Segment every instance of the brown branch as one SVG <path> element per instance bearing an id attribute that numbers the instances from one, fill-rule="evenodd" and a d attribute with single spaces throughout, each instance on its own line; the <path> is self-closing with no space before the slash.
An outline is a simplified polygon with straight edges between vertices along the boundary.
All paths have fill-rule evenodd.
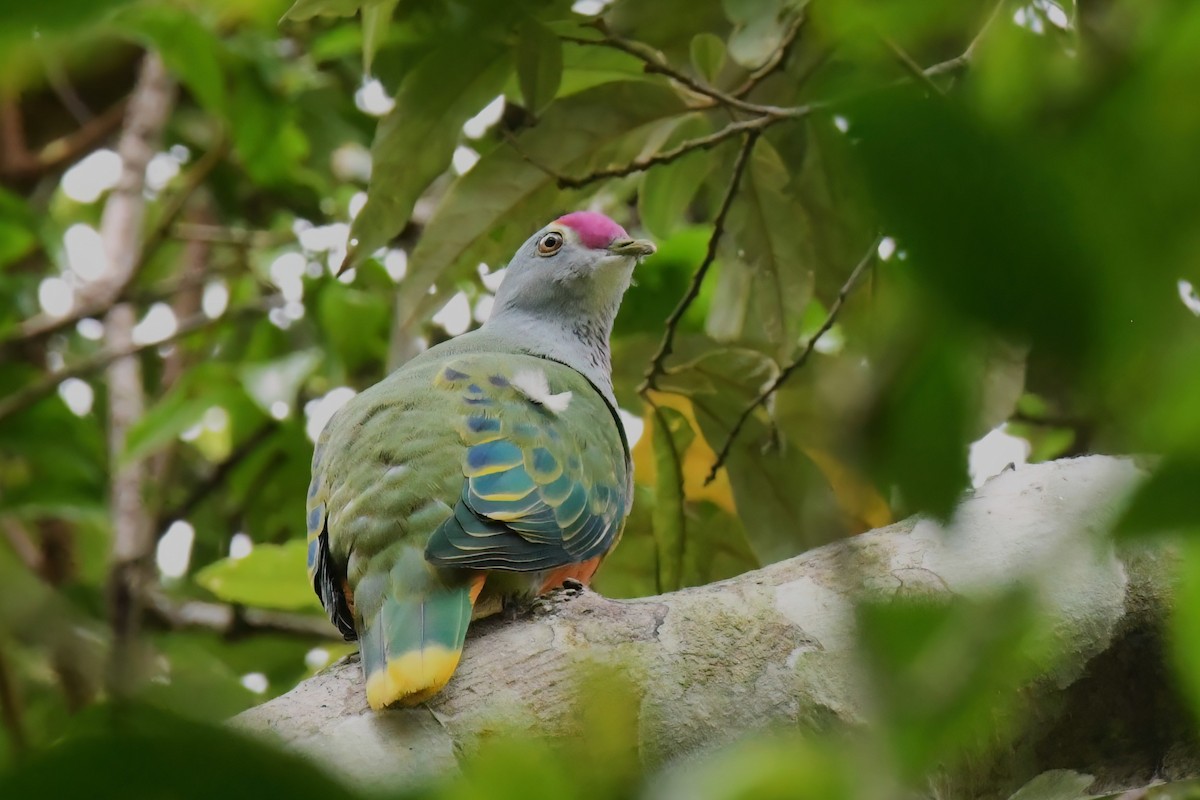
<path id="1" fill-rule="evenodd" d="M 78 300 L 75 310 L 64 316 L 55 318 L 42 313 L 21 324 L 18 334 L 0 344 L 5 347 L 27 344 L 58 332 L 86 318 L 103 315 L 117 303 L 128 297 L 134 282 L 157 248 L 168 236 L 176 220 L 182 212 L 187 202 L 227 154 L 229 147 L 229 139 L 224 139 L 208 151 L 185 176 L 183 185 L 167 199 L 155 225 L 145 240 L 125 274 L 117 276 L 116 280 L 98 284 L 92 293 Z"/>
<path id="2" fill-rule="evenodd" d="M 194 486 L 183 501 L 177 505 L 163 511 L 156 522 L 155 530 L 163 530 L 170 521 L 187 517 L 210 495 L 225 482 L 232 470 L 252 454 L 276 429 L 276 425 L 273 421 L 264 424 L 255 431 L 226 458 L 215 466 L 207 478 Z"/>
<path id="3" fill-rule="evenodd" d="M 550 174 L 557 179 L 559 189 L 580 188 L 598 180 L 621 177 L 672 162 L 685 155 L 692 152 L 710 149 L 736 136 L 746 133 L 756 133 L 786 118 L 761 116 L 747 120 L 733 123 L 711 134 L 685 141 L 673 148 L 629 163 L 619 167 L 601 169 L 578 177 L 562 176 L 552 172 Z M 817 106 L 806 106 L 807 113 L 816 110 Z"/>
<path id="4" fill-rule="evenodd" d="M 24 724 L 22 711 L 15 680 L 2 646 L 0 646 L 0 718 L 7 733 L 13 753 L 19 758 L 24 756 L 28 750 L 28 739 Z"/>
<path id="5" fill-rule="evenodd" d="M 981 42 L 1007 4 L 1007 0 L 998 0 L 989 17 L 965 50 L 959 56 L 931 66 L 923 71 L 926 76 L 933 77 L 939 75 L 957 72 L 968 67 L 973 59 Z"/>
<path id="6" fill-rule="evenodd" d="M 656 51 L 642 43 L 625 39 L 609 33 L 604 27 L 602 21 L 598 20 L 592 25 L 602 32 L 604 38 L 594 39 L 564 35 L 559 37 L 564 41 L 583 45 L 605 47 L 627 53 L 643 62 L 645 72 L 664 75 L 700 95 L 708 98 L 718 105 L 760 116 L 787 118 L 795 117 L 799 109 L 795 107 L 783 107 L 753 103 L 722 91 L 692 77 L 672 66 Z"/>
<path id="7" fill-rule="evenodd" d="M 19 112 L 14 101 L 9 101 L 13 106 L 5 108 L 5 152 L 0 154 L 0 181 L 27 180 L 37 178 L 44 174 L 55 171 L 73 162 L 96 147 L 119 128 L 124 117 L 128 98 L 123 98 L 97 116 L 93 117 L 73 132 L 50 142 L 35 153 L 25 149 L 24 135 L 20 128 Z"/>
<path id="8" fill-rule="evenodd" d="M 279 298 L 273 297 L 258 303 L 250 304 L 232 311 L 224 316 L 210 319 L 205 314 L 199 314 L 180 323 L 175 333 L 165 339 L 143 344 L 132 343 L 119 347 L 107 346 L 75 365 L 46 376 L 36 383 L 28 386 L 0 400 L 0 421 L 26 409 L 54 392 L 59 384 L 67 379 L 83 377 L 108 366 L 116 360 L 137 354 L 145 350 L 158 347 L 237 316 L 261 313 L 277 304 Z"/>
<path id="9" fill-rule="evenodd" d="M 342 637 L 324 616 L 309 615 L 196 600 L 177 601 L 158 590 L 145 593 L 146 608 L 159 622 L 173 629 L 201 628 L 215 632 L 229 638 L 235 638 L 250 633 L 275 633 L 296 636 L 342 641 Z"/>
<path id="10" fill-rule="evenodd" d="M 182 221 L 175 224 L 168 233 L 171 238 L 191 242 L 201 242 L 217 245 L 225 245 L 244 248 L 266 248 L 284 245 L 295 240 L 295 235 L 290 232 L 258 230 L 224 227 L 218 225 L 187 222 Z"/>
<path id="11" fill-rule="evenodd" d="M 945 91 L 933 79 L 898 43 L 888 36 L 881 36 L 881 40 L 899 62 L 916 81 L 924 85 L 936 95 L 944 95 Z"/>
<path id="12" fill-rule="evenodd" d="M 863 273 L 875 261 L 882 236 L 877 236 L 841 288 L 822 325 L 808 341 L 799 356 L 780 371 L 771 383 L 749 404 L 743 409 L 726 438 L 705 480 L 705 485 L 711 483 L 727 459 L 733 444 L 751 414 L 771 397 L 795 371 L 804 365 L 820 340 L 832 327 L 845 301 Z"/>
<path id="13" fill-rule="evenodd" d="M 644 396 L 649 389 L 655 388 L 657 377 L 662 374 L 665 361 L 672 351 L 675 332 L 681 318 L 698 295 L 707 272 L 715 260 L 717 248 L 724 229 L 725 221 L 737 192 L 741 177 L 747 166 L 759 133 L 756 129 L 747 134 L 735 161 L 729 184 L 714 221 L 705 256 L 691 279 L 688 289 L 666 321 L 664 336 L 646 371 L 638 392 Z"/>

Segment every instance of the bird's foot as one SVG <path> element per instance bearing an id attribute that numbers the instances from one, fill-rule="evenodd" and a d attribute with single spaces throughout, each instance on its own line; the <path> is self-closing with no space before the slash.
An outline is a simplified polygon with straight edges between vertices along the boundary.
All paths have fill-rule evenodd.
<path id="1" fill-rule="evenodd" d="M 530 610 L 539 613 L 551 613 L 556 606 L 582 596 L 587 587 L 581 582 L 573 578 L 565 578 L 559 588 L 553 589 L 534 599 Z"/>

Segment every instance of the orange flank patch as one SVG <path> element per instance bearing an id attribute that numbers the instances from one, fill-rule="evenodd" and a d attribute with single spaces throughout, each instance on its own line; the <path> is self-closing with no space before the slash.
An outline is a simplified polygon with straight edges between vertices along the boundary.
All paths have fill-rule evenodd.
<path id="1" fill-rule="evenodd" d="M 474 605 L 477 601 L 480 594 L 485 584 L 487 578 L 487 574 L 483 572 L 479 572 L 471 579 L 470 602 Z"/>
<path id="2" fill-rule="evenodd" d="M 563 582 L 568 579 L 574 579 L 585 585 L 589 584 L 601 561 L 600 556 L 575 564 L 569 564 L 554 570 L 549 574 L 537 594 L 541 595 L 558 588 L 562 586 Z"/>
<path id="3" fill-rule="evenodd" d="M 353 593 L 347 581 L 343 580 L 342 583 L 341 588 L 351 619 L 354 619 L 355 605 Z"/>

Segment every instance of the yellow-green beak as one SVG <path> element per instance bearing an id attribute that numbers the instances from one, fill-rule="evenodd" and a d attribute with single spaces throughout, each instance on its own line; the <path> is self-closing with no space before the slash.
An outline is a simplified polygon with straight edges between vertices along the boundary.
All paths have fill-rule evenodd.
<path id="1" fill-rule="evenodd" d="M 611 253 L 615 255 L 631 257 L 642 257 L 650 255 L 656 252 L 656 246 L 651 242 L 647 240 L 623 239 L 618 239 L 610 244 L 607 249 Z"/>

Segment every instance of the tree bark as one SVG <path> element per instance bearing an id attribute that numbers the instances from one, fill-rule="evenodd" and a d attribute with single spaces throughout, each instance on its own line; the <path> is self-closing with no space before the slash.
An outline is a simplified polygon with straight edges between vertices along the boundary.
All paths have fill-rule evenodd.
<path id="1" fill-rule="evenodd" d="M 719 583 L 638 600 L 613 601 L 591 593 L 552 604 L 517 621 L 487 620 L 475 625 L 457 674 L 443 692 L 421 708 L 372 713 L 365 702 L 359 663 L 351 658 L 233 720 L 242 730 L 270 736 L 357 783 L 405 786 L 457 769 L 457 756 L 497 729 L 568 734 L 576 728 L 573 699 L 581 666 L 592 661 L 626 672 L 640 687 L 639 749 L 648 765 L 669 763 L 776 725 L 816 730 L 872 724 L 855 651 L 855 601 L 904 595 L 984 597 L 1018 583 L 1033 587 L 1053 621 L 1058 661 L 1028 687 L 1032 719 L 1011 739 L 941 789 L 940 796 L 1004 797 L 1047 769 L 1071 769 L 1094 776 L 1093 793 L 1200 774 L 1200 757 L 1185 710 L 1166 680 L 1160 631 L 1166 612 L 1173 561 L 1168 546 L 1115 548 L 1105 534 L 1127 493 L 1144 475 L 1132 461 L 1096 456 L 1007 470 L 965 499 L 947 526 L 915 517 Z"/>

